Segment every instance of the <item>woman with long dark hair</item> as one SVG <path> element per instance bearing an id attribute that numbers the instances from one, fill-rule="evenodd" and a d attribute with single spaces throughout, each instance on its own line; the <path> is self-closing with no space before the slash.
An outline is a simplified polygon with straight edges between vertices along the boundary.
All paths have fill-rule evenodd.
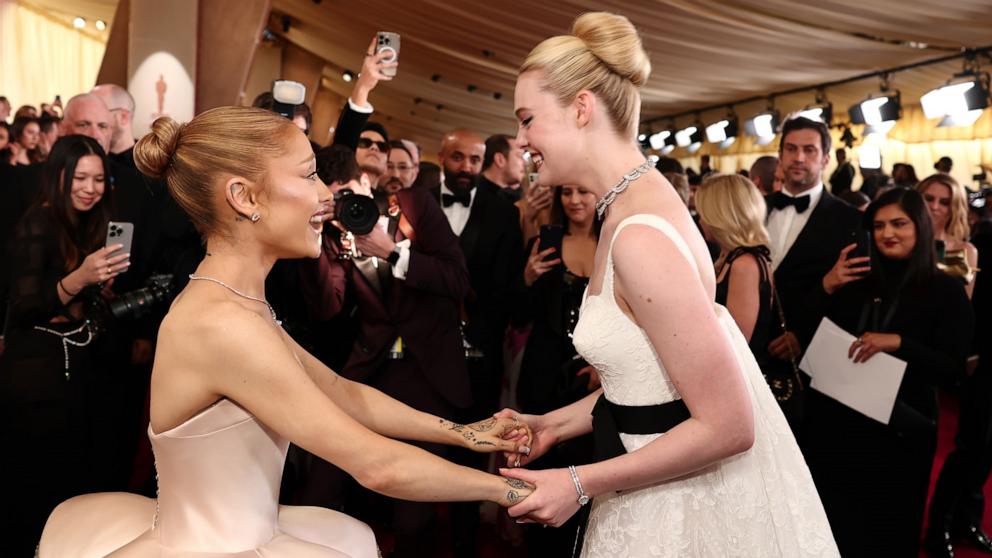
<path id="1" fill-rule="evenodd" d="M 113 254 L 104 244 L 112 203 L 106 181 L 106 156 L 98 143 L 85 136 L 68 136 L 57 141 L 42 172 L 41 198 L 23 217 L 12 236 L 8 261 L 9 297 L 4 353 L 0 357 L 0 443 L 17 451 L 5 452 L 0 492 L 5 512 L 4 526 L 12 531 L 3 541 L 12 556 L 28 556 L 32 552 L 48 514 L 61 501 L 76 494 L 114 488 L 115 471 L 109 461 L 114 454 L 105 436 L 112 406 L 104 404 L 114 393 L 106 354 L 114 349 L 108 339 L 97 340 L 84 311 L 93 301 L 108 294 L 114 278 L 129 266 L 128 254 Z"/>
<path id="2" fill-rule="evenodd" d="M 520 311 L 515 321 L 532 325 L 522 360 L 516 394 L 521 410 L 528 413 L 545 413 L 580 400 L 600 387 L 598 375 L 594 367 L 579 356 L 572 342 L 572 337 L 592 268 L 601 224 L 595 217 L 596 195 L 584 187 L 567 185 L 554 188 L 551 209 L 551 225 L 561 227 L 563 235 L 560 254 L 554 247 L 541 250 L 539 237 L 532 238 L 527 264 L 523 274 L 527 294 L 521 298 Z M 570 556 L 575 538 L 575 529 L 581 516 L 576 514 L 564 530 L 529 529 L 527 536 L 528 547 L 532 554 L 543 556 Z M 564 467 L 570 464 L 584 464 L 592 461 L 592 437 L 587 435 L 561 443 L 540 463 L 544 467 Z"/>
<path id="3" fill-rule="evenodd" d="M 816 392 L 810 395 L 804 434 L 809 442 L 805 453 L 843 556 L 917 556 L 931 467 L 935 453 L 938 410 L 936 389 L 939 380 L 962 374 L 970 343 L 974 317 L 961 282 L 937 270 L 933 228 L 923 197 L 914 190 L 894 189 L 882 194 L 865 212 L 865 225 L 872 231 L 873 245 L 869 263 L 867 257 L 847 257 L 856 245 L 845 246 L 832 270 L 822 279 L 826 316 L 857 337 L 846 356 L 857 363 L 866 362 L 882 351 L 908 363 L 888 425 L 876 421 Z"/>
<path id="4" fill-rule="evenodd" d="M 14 120 L 11 129 L 11 147 L 14 158 L 11 164 L 28 165 L 42 161 L 44 157 L 39 147 L 40 137 L 40 126 L 37 118 L 22 117 Z"/>

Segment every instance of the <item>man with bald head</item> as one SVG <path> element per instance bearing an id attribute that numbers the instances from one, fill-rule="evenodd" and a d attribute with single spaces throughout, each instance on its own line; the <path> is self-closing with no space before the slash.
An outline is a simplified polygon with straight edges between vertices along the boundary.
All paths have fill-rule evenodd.
<path id="1" fill-rule="evenodd" d="M 118 162 L 136 169 L 133 159 L 133 147 L 135 143 L 132 126 L 132 121 L 135 105 L 133 98 L 125 88 L 115 84 L 99 84 L 90 92 L 102 99 L 112 116 L 111 125 L 111 141 L 108 155 Z"/>
<path id="2" fill-rule="evenodd" d="M 497 410 L 503 371 L 503 342 L 510 315 L 509 311 L 519 293 L 516 285 L 522 285 L 522 253 L 523 247 L 518 210 L 512 203 L 490 190 L 479 188 L 486 147 L 483 138 L 472 130 L 456 129 L 444 135 L 439 156 L 443 174 L 440 196 L 443 210 L 460 243 L 468 267 L 471 290 L 463 305 L 466 362 L 472 387 L 473 404 L 465 418 L 490 415 Z M 466 547 L 473 544 L 478 522 L 478 505 L 456 503 L 452 515 L 455 525 L 457 555 L 466 555 Z M 485 466 L 485 457 L 475 454 L 465 456 L 463 464 L 480 468 Z"/>
<path id="3" fill-rule="evenodd" d="M 113 128 L 112 123 L 112 115 L 104 101 L 96 95 L 91 93 L 84 93 L 72 97 L 65 106 L 63 118 L 60 124 L 59 135 L 64 136 L 74 134 L 84 135 L 92 138 L 97 141 L 106 153 L 110 152 Z"/>

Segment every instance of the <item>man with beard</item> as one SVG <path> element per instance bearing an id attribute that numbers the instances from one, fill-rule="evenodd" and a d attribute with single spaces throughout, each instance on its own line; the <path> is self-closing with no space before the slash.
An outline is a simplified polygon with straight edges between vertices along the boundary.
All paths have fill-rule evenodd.
<path id="1" fill-rule="evenodd" d="M 523 244 L 518 209 L 494 191 L 479 187 L 486 147 L 480 135 L 469 130 L 457 129 L 444 135 L 439 156 L 444 179 L 440 189 L 442 208 L 454 232 L 458 237 L 468 268 L 471 288 L 462 308 L 463 331 L 466 363 L 472 388 L 473 404 L 467 416 L 485 416 L 497 411 L 503 371 L 503 342 L 514 297 L 518 295 L 518 285 L 522 285 Z M 452 514 L 457 557 L 475 555 L 475 537 L 478 526 L 478 503 L 453 504 Z M 484 468 L 486 459 L 463 451 L 462 465 Z"/>
<path id="2" fill-rule="evenodd" d="M 522 150 L 514 138 L 503 134 L 496 134 L 488 138 L 485 143 L 485 155 L 482 166 L 483 170 L 479 185 L 480 189 L 491 190 L 514 204 L 521 196 L 521 185 L 526 170 Z"/>
<path id="3" fill-rule="evenodd" d="M 395 140 L 389 143 L 389 155 L 385 174 L 380 181 L 381 185 L 381 190 L 390 195 L 395 194 L 401 190 L 410 188 L 416 179 L 419 169 L 414 160 L 414 155 L 408 147 L 406 142 L 401 140 Z"/>
<path id="4" fill-rule="evenodd" d="M 810 293 L 820 291 L 822 278 L 836 261 L 839 253 L 848 243 L 848 230 L 861 230 L 861 213 L 824 189 L 822 178 L 823 170 L 829 162 L 831 139 L 827 127 L 822 123 L 800 117 L 784 123 L 779 153 L 780 164 L 785 180 L 782 190 L 768 196 L 768 216 L 766 222 L 771 242 L 772 265 L 776 287 L 785 315 L 786 329 L 769 344 L 769 352 L 787 377 L 792 376 L 792 363 L 798 359 L 809 342 L 822 317 L 821 313 L 807 305 Z M 802 411 L 802 403 L 795 394 L 789 401 L 782 402 L 786 415 L 795 431 Z"/>

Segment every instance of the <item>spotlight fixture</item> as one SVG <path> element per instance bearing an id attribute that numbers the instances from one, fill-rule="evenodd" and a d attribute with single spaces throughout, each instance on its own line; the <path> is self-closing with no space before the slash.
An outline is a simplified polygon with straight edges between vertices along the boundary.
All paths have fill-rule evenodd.
<path id="1" fill-rule="evenodd" d="M 831 123 L 833 114 L 832 104 L 827 101 L 825 93 L 823 89 L 817 88 L 814 104 L 809 105 L 797 114 L 797 116 L 824 123 L 829 127 Z"/>
<path id="2" fill-rule="evenodd" d="M 701 146 L 704 134 L 703 127 L 698 121 L 676 132 L 675 137 L 677 145 L 681 147 L 685 147 L 690 153 L 695 153 Z"/>
<path id="3" fill-rule="evenodd" d="M 99 19 L 95 21 L 95 26 L 97 30 L 102 31 L 106 30 L 107 26 L 105 21 Z"/>
<path id="4" fill-rule="evenodd" d="M 440 81 L 441 77 L 441 75 L 439 74 L 433 74 L 430 79 L 431 79 L 432 82 L 436 82 Z"/>
<path id="5" fill-rule="evenodd" d="M 901 98 L 899 90 L 890 93 L 888 75 L 884 73 L 881 77 L 881 89 L 879 93 L 873 94 L 860 103 L 851 106 L 848 111 L 851 123 L 856 124 L 865 124 L 865 134 L 878 133 L 884 135 L 894 126 L 896 121 L 901 117 Z"/>
<path id="6" fill-rule="evenodd" d="M 493 94 L 493 98 L 496 100 L 500 100 L 502 97 L 502 93 L 500 92 L 494 92 Z"/>
<path id="7" fill-rule="evenodd" d="M 989 74 L 968 70 L 955 76 L 944 85 L 933 90 L 922 96 L 921 102 L 925 115 L 928 119 L 942 118 L 939 127 L 970 126 L 981 116 L 983 109 L 989 106 Z"/>
<path id="8" fill-rule="evenodd" d="M 76 16 L 73 20 L 73 27 L 77 29 L 83 29 L 86 25 L 86 21 L 84 18 Z"/>
<path id="9" fill-rule="evenodd" d="M 778 111 L 771 107 L 771 102 L 768 110 L 758 114 L 745 122 L 745 130 L 747 134 L 756 137 L 755 142 L 759 145 L 767 145 L 773 141 L 780 124 L 780 115 Z"/>
<path id="10" fill-rule="evenodd" d="M 706 127 L 706 138 L 710 143 L 719 144 L 720 149 L 726 148 L 734 143 L 738 134 L 739 125 L 737 116 L 733 113 L 732 109 L 728 109 L 728 112 L 725 118 Z"/>
<path id="11" fill-rule="evenodd" d="M 289 15 L 283 15 L 280 20 L 280 22 L 283 33 L 288 33 L 290 29 L 292 21 Z"/>
<path id="12" fill-rule="evenodd" d="M 345 70 L 342 75 L 342 77 L 343 81 L 348 82 L 354 81 L 353 80 L 355 76 L 353 72 L 349 70 Z"/>
<path id="13" fill-rule="evenodd" d="M 649 140 L 649 135 L 646 133 L 641 133 L 637 136 L 638 144 L 642 149 L 646 149 L 650 147 Z"/>
<path id="14" fill-rule="evenodd" d="M 468 92 L 474 92 L 477 90 L 477 86 L 472 84 L 468 84 L 466 89 L 467 89 Z"/>
<path id="15" fill-rule="evenodd" d="M 672 132 L 669 130 L 664 130 L 653 134 L 648 138 L 651 149 L 660 150 L 664 149 L 667 144 L 667 140 L 672 136 Z"/>

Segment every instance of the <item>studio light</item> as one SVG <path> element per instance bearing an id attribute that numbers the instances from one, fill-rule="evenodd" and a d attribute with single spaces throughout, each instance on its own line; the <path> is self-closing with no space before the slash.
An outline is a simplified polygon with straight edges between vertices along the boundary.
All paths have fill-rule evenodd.
<path id="1" fill-rule="evenodd" d="M 832 118 L 832 104 L 828 103 L 824 104 L 817 104 L 811 105 L 799 112 L 797 116 L 824 123 L 828 126 L 830 125 Z"/>
<path id="2" fill-rule="evenodd" d="M 95 23 L 95 26 L 97 30 L 102 31 L 106 30 L 106 24 L 107 23 L 102 20 L 98 19 Z"/>
<path id="3" fill-rule="evenodd" d="M 701 146 L 703 139 L 703 133 L 701 125 L 697 123 L 680 130 L 676 132 L 675 136 L 677 145 L 681 147 L 685 147 L 691 153 L 696 152 Z"/>
<path id="4" fill-rule="evenodd" d="M 666 145 L 666 139 L 672 135 L 671 131 L 666 130 L 652 134 L 649 138 L 649 142 L 652 149 L 658 150 L 662 150 Z"/>
<path id="5" fill-rule="evenodd" d="M 73 23 L 74 28 L 79 29 L 83 29 L 86 25 L 86 20 L 81 17 L 78 17 L 74 18 Z"/>
<path id="6" fill-rule="evenodd" d="M 746 133 L 757 138 L 755 142 L 759 145 L 767 145 L 773 141 L 780 123 L 780 116 L 778 110 L 770 109 L 753 117 L 745 123 L 745 129 Z"/>
<path id="7" fill-rule="evenodd" d="M 884 92 L 870 96 L 863 101 L 850 107 L 848 113 L 852 124 L 864 124 L 866 134 L 877 133 L 885 134 L 894 126 L 896 121 L 901 117 L 901 101 L 899 92 L 890 93 Z"/>
<path id="8" fill-rule="evenodd" d="M 706 139 L 711 143 L 718 144 L 720 148 L 724 148 L 728 147 L 734 143 L 738 134 L 738 122 L 737 118 L 731 116 L 706 127 Z"/>
<path id="9" fill-rule="evenodd" d="M 343 81 L 348 82 L 349 82 L 353 81 L 354 77 L 355 77 L 353 73 L 349 70 L 345 70 L 342 75 L 342 77 Z"/>
<path id="10" fill-rule="evenodd" d="M 929 119 L 942 118 L 938 126 L 944 127 L 955 126 L 970 126 L 981 116 L 982 110 L 989 106 L 989 74 L 976 75 L 971 72 L 965 72 L 944 85 L 929 92 L 921 97 L 921 102 L 925 115 Z"/>

